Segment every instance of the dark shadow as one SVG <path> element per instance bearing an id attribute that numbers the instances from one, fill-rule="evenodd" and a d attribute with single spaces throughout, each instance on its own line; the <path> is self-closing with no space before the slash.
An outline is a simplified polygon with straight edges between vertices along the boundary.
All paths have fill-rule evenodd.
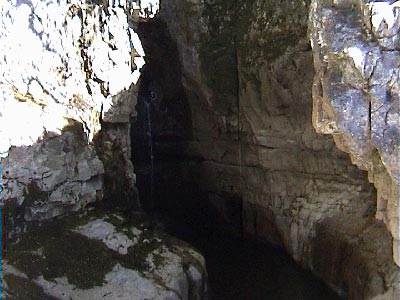
<path id="1" fill-rule="evenodd" d="M 202 190 L 197 183 L 205 179 L 207 175 L 202 165 L 203 158 L 190 156 L 188 146 L 192 139 L 191 111 L 182 84 L 182 76 L 178 50 L 162 21 L 155 19 L 138 27 L 146 53 L 146 65 L 142 70 L 141 82 L 137 106 L 137 117 L 132 127 L 132 139 L 133 159 L 140 198 L 141 206 L 156 219 L 155 223 L 163 230 L 194 245 L 205 256 L 210 282 L 212 299 L 247 300 L 336 300 L 340 299 L 324 283 L 299 267 L 294 262 L 282 249 L 242 237 L 242 229 L 243 205 L 241 197 L 232 192 L 212 193 Z"/>
<path id="2" fill-rule="evenodd" d="M 132 128 L 132 155 L 142 207 L 147 211 L 151 212 L 156 210 L 163 205 L 158 195 L 155 194 L 158 189 L 155 185 L 162 180 L 160 170 L 165 163 L 179 159 L 185 151 L 186 146 L 192 135 L 191 123 L 191 112 L 182 84 L 182 75 L 176 43 L 172 40 L 164 23 L 160 20 L 155 19 L 145 23 L 141 23 L 138 29 L 146 54 L 146 64 L 142 70 L 137 106 L 137 116 Z"/>

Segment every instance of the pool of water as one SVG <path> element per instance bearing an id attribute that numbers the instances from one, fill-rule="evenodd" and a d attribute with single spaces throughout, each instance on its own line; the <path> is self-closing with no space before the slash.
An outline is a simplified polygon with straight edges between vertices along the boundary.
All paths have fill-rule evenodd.
<path id="1" fill-rule="evenodd" d="M 328 288 L 325 284 L 310 273 L 302 269 L 282 250 L 265 243 L 248 240 L 206 230 L 195 230 L 182 224 L 172 226 L 166 226 L 166 231 L 190 243 L 204 255 L 206 261 L 212 300 L 343 300 Z"/>

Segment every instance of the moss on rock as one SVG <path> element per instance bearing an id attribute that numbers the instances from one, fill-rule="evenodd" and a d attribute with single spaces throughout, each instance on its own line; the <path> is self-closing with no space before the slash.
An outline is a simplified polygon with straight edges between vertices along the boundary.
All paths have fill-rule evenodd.
<path id="1" fill-rule="evenodd" d="M 30 281 L 41 276 L 48 281 L 53 281 L 57 278 L 66 277 L 69 283 L 80 289 L 88 289 L 105 284 L 105 275 L 112 271 L 114 265 L 119 264 L 125 268 L 135 270 L 143 275 L 162 266 L 167 263 L 162 255 L 166 250 L 182 257 L 183 268 L 191 262 L 197 266 L 195 259 L 190 259 L 189 245 L 167 235 L 152 229 L 151 221 L 144 217 L 140 220 L 134 221 L 120 217 L 117 213 L 94 210 L 85 214 L 71 216 L 66 219 L 55 220 L 36 225 L 32 228 L 17 241 L 6 245 L 5 256 L 7 263 L 24 273 Z M 124 255 L 107 247 L 102 241 L 91 239 L 77 232 L 77 228 L 99 218 L 114 225 L 116 231 L 127 235 L 129 239 L 134 240 L 134 245 L 128 248 L 128 253 Z M 20 281 L 16 281 L 11 277 L 10 288 L 14 289 L 21 284 L 27 284 Z M 140 228 L 136 235 L 132 232 L 132 228 Z"/>
<path id="2" fill-rule="evenodd" d="M 138 209 L 140 205 L 137 192 L 134 187 L 127 170 L 128 158 L 121 146 L 120 141 L 114 138 L 109 136 L 107 132 L 116 129 L 115 125 L 107 123 L 102 123 L 102 130 L 94 139 L 94 145 L 97 153 L 104 166 L 104 195 L 102 205 L 110 209 L 117 208 L 121 211 L 130 212 Z"/>
<path id="3" fill-rule="evenodd" d="M 47 202 L 49 195 L 49 193 L 40 189 L 40 188 L 36 182 L 33 181 L 29 183 L 24 191 L 24 201 L 23 206 L 27 207 L 35 203 L 36 202 Z"/>
<path id="4" fill-rule="evenodd" d="M 23 236 L 20 241 L 10 246 L 6 251 L 6 258 L 9 263 L 26 274 L 31 280 L 41 275 L 47 280 L 51 281 L 56 278 L 66 276 L 71 284 L 83 289 L 87 289 L 103 283 L 105 275 L 110 272 L 115 263 L 112 258 L 112 254 L 102 242 L 90 239 L 77 233 L 66 230 L 66 223 L 63 221 L 52 221 L 54 222 L 37 227 Z"/>
<path id="5" fill-rule="evenodd" d="M 23 192 L 23 202 L 19 203 L 18 199 L 16 198 L 9 199 L 4 202 L 3 210 L 4 218 L 4 229 L 6 234 L 5 237 L 6 241 L 11 238 L 13 238 L 13 235 L 23 230 L 27 230 L 29 226 L 34 225 L 25 223 L 25 216 L 28 210 L 26 210 L 37 202 L 45 202 L 48 200 L 49 194 L 48 192 L 42 191 L 38 185 L 35 181 L 31 181 L 25 188 Z"/>
<path id="6" fill-rule="evenodd" d="M 297 45 L 300 40 L 307 36 L 308 1 L 297 0 L 293 1 L 285 0 L 277 2 L 272 0 L 251 0 L 247 1 L 229 0 L 217 0 L 215 1 L 206 1 L 204 16 L 208 25 L 208 32 L 203 34 L 200 42 L 199 55 L 203 74 L 209 87 L 213 90 L 217 99 L 216 104 L 217 108 L 224 103 L 235 104 L 238 96 L 239 78 L 250 81 L 257 81 L 255 72 L 257 72 L 260 61 L 272 61 L 283 55 L 288 48 Z"/>
<path id="7" fill-rule="evenodd" d="M 214 91 L 216 99 L 215 103 L 217 110 L 225 111 L 230 108 L 234 111 L 235 100 L 238 96 L 238 75 L 237 56 L 236 52 L 237 46 L 237 29 L 236 31 L 238 12 L 238 4 L 237 0 L 218 0 L 216 1 L 206 1 L 205 5 L 204 18 L 206 18 L 208 25 L 208 32 L 201 37 L 199 52 L 199 56 L 201 63 L 201 70 L 208 86 Z M 228 104 L 229 99 L 232 99 Z"/>
<path id="8" fill-rule="evenodd" d="M 59 300 L 55 298 L 48 295 L 44 292 L 42 288 L 34 284 L 31 280 L 11 274 L 6 274 L 3 278 L 4 281 L 7 282 L 7 293 L 11 299 L 16 300 L 45 300 L 43 299 L 50 300 Z"/>

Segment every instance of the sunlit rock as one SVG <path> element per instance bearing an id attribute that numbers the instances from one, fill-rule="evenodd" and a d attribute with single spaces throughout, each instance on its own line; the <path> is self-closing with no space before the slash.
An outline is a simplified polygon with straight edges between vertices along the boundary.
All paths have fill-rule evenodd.
<path id="1" fill-rule="evenodd" d="M 349 7 L 345 5 L 332 6 L 322 1 L 312 1 L 310 17 L 310 30 L 314 56 L 315 75 L 313 87 L 314 108 L 313 115 L 313 125 L 319 133 L 333 134 L 337 147 L 350 154 L 353 163 L 368 172 L 370 181 L 374 183 L 377 190 L 377 206 L 376 217 L 385 222 L 394 239 L 393 246 L 394 260 L 399 264 L 398 248 L 399 232 L 398 214 L 400 175 L 399 165 L 400 145 L 400 110 L 399 69 L 400 63 L 398 34 L 400 23 L 399 15 L 400 1 L 360 1 Z"/>
<path id="2" fill-rule="evenodd" d="M 3 191 L 2 196 L 5 202 L 6 235 L 10 236 L 20 230 L 19 228 L 24 221 L 41 221 L 81 209 L 90 203 L 101 199 L 103 186 L 102 177 L 104 170 L 103 164 L 96 155 L 93 146 L 88 145 L 81 125 L 78 123 L 66 128 L 65 132 L 60 135 L 48 133 L 45 139 L 30 146 L 13 147 L 9 152 L 9 156 L 2 161 L 3 173 Z"/>
<path id="3" fill-rule="evenodd" d="M 135 1 L 14 1 L 9 0 L 0 2 L 0 141 L 0 154 L 2 158 L 4 190 L 2 201 L 23 207 L 22 220 L 42 220 L 78 210 L 90 203 L 103 198 L 103 193 L 108 201 L 121 199 L 126 202 L 131 199 L 131 207 L 137 207 L 133 169 L 130 159 L 130 119 L 134 114 L 136 99 L 136 87 L 144 61 L 144 51 L 135 29 L 140 11 L 146 8 Z M 111 184 L 107 176 L 122 178 L 123 182 Z M 31 194 L 30 185 L 37 187 L 37 194 Z"/>
<path id="4" fill-rule="evenodd" d="M 85 130 L 90 140 L 100 129 L 99 114 L 105 113 L 111 109 L 112 97 L 137 82 L 138 72 L 144 61 L 131 53 L 144 53 L 139 48 L 137 52 L 133 47 L 133 40 L 137 41 L 136 33 L 129 29 L 125 11 L 119 7 L 106 7 L 94 6 L 83 3 L 79 6 L 63 1 L 59 3 L 51 1 L 43 1 L 38 4 L 28 1 L 18 1 L 14 4 L 10 1 L 3 1 L 1 5 L 1 32 L 2 50 L 0 62 L 1 78 L 1 91 L 16 101 L 37 104 L 46 112 L 49 107 L 57 111 L 66 118 L 74 119 L 85 124 Z M 12 135 L 8 135 L 7 127 L 22 127 L 8 120 L 7 126 L 1 128 L 3 145 L 15 145 Z M 48 131 L 62 130 L 43 121 L 38 123 Z M 28 135 L 31 128 L 25 127 L 16 136 Z M 32 132 L 30 138 L 34 143 L 42 132 Z M 2 103 L 7 100 L 2 96 Z M 25 54 L 28 49 L 29 55 Z"/>

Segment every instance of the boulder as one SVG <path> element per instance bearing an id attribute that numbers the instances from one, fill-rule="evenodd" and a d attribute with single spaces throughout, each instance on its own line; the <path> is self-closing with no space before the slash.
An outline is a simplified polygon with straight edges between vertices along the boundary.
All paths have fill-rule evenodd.
<path id="1" fill-rule="evenodd" d="M 152 222 L 142 214 L 130 220 L 117 213 L 94 210 L 64 219 L 48 221 L 22 236 L 18 240 L 7 243 L 3 265 L 3 299 L 84 299 L 91 300 L 103 298 L 109 299 L 200 300 L 207 299 L 208 288 L 204 257 L 189 245 L 166 234 L 153 229 Z"/>

